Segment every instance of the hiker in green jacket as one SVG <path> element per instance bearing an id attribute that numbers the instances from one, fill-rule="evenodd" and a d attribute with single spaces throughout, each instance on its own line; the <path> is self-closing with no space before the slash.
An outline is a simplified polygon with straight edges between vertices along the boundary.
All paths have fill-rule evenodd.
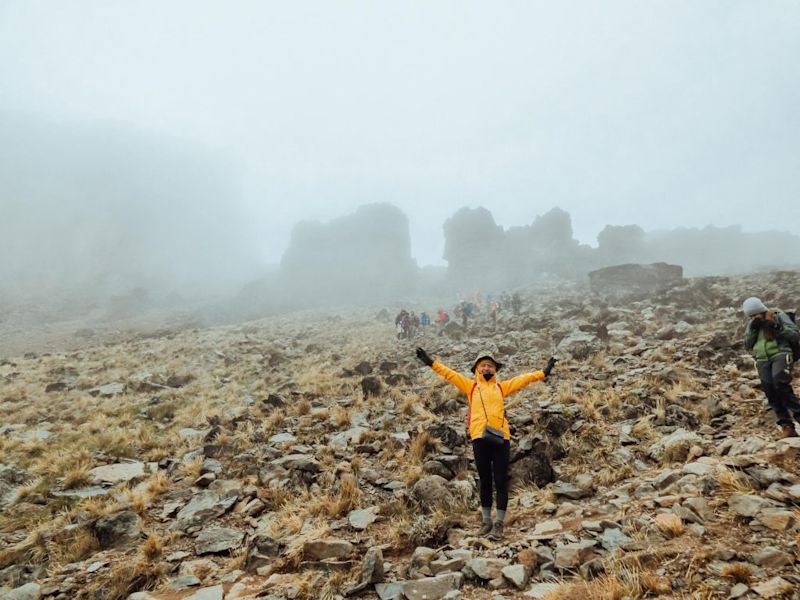
<path id="1" fill-rule="evenodd" d="M 745 348 L 753 353 L 763 390 L 781 428 L 780 438 L 797 436 L 794 421 L 800 422 L 800 402 L 794 392 L 791 383 L 792 376 L 791 371 L 795 357 L 793 351 L 800 340 L 800 331 L 797 326 L 787 314 L 779 310 L 769 310 L 759 298 L 751 297 L 743 302 L 743 311 L 749 319 L 745 334 Z"/>

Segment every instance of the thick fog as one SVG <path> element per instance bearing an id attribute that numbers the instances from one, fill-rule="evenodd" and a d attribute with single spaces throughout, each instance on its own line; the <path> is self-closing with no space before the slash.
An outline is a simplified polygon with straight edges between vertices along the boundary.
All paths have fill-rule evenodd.
<path id="1" fill-rule="evenodd" d="M 112 295 L 139 289 L 191 295 L 243 286 L 275 301 L 275 285 L 292 298 L 392 296 L 443 278 L 453 285 L 502 285 L 543 274 L 574 277 L 611 262 L 664 260 L 684 263 L 687 274 L 728 273 L 769 266 L 791 266 L 800 228 L 800 80 L 796 75 L 800 44 L 800 3 L 779 1 L 525 2 L 492 5 L 477 2 L 345 3 L 75 1 L 67 3 L 6 0 L 0 4 L 0 188 L 1 298 L 62 291 Z"/>

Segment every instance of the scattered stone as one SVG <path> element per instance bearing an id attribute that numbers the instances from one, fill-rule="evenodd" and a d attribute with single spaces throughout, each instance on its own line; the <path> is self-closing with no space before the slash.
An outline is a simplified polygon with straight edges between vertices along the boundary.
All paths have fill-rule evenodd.
<path id="1" fill-rule="evenodd" d="M 308 542 L 304 545 L 303 552 L 305 557 L 312 560 L 341 559 L 349 557 L 354 552 L 354 546 L 349 541 L 333 538 Z"/>
<path id="2" fill-rule="evenodd" d="M 794 560 L 789 554 L 774 546 L 767 546 L 752 556 L 753 563 L 759 566 L 769 568 L 778 568 L 793 564 Z"/>
<path id="3" fill-rule="evenodd" d="M 41 597 L 41 586 L 36 583 L 27 583 L 8 592 L 0 597 L 0 600 L 39 600 Z"/>
<path id="4" fill-rule="evenodd" d="M 377 515 L 375 514 L 374 509 L 358 509 L 351 511 L 348 515 L 348 521 L 351 527 L 359 531 L 363 531 L 377 519 Z"/>
<path id="5" fill-rule="evenodd" d="M 511 582 L 518 590 L 522 590 L 528 583 L 530 575 L 528 568 L 525 565 L 519 564 L 503 567 L 501 571 L 504 578 Z"/>
<path id="6" fill-rule="evenodd" d="M 754 585 L 752 589 L 760 596 L 764 598 L 773 598 L 780 597 L 785 594 L 792 592 L 795 588 L 794 584 L 793 584 L 778 576 L 777 576 L 767 581 Z"/>
<path id="7" fill-rule="evenodd" d="M 558 591 L 562 586 L 558 583 L 546 583 L 534 583 L 524 594 L 525 596 L 541 600 Z"/>
<path id="8" fill-rule="evenodd" d="M 244 532 L 231 528 L 211 528 L 202 531 L 197 537 L 195 541 L 195 551 L 197 555 L 209 554 L 225 552 L 236 549 L 241 546 L 244 536 Z"/>
<path id="9" fill-rule="evenodd" d="M 772 505 L 769 501 L 759 496 L 748 494 L 737 493 L 731 495 L 728 499 L 728 507 L 741 516 L 748 517 L 753 517 L 762 509 L 771 507 Z"/>
<path id="10" fill-rule="evenodd" d="M 439 508 L 444 508 L 452 506 L 454 502 L 454 498 L 447 486 L 447 480 L 437 475 L 429 475 L 418 480 L 411 489 L 411 495 L 417 502 L 422 510 L 427 513 L 431 512 Z"/>
<path id="11" fill-rule="evenodd" d="M 94 524 L 93 529 L 94 533 L 97 538 L 101 548 L 106 549 L 123 545 L 138 540 L 141 533 L 141 520 L 137 513 L 130 511 L 124 511 L 99 518 Z"/>
<path id="12" fill-rule="evenodd" d="M 508 561 L 502 559 L 478 557 L 471 560 L 465 566 L 480 579 L 485 580 L 493 580 L 502 575 L 502 569 L 509 565 Z"/>
<path id="13" fill-rule="evenodd" d="M 113 486 L 121 483 L 125 483 L 143 479 L 146 475 L 144 462 L 133 461 L 96 467 L 90 470 L 88 474 L 92 482 L 96 484 Z"/>
<path id="14" fill-rule="evenodd" d="M 594 554 L 595 541 L 586 540 L 580 542 L 567 544 L 560 546 L 555 549 L 555 554 L 554 567 L 560 570 L 565 570 L 576 569 L 583 563 L 592 558 Z"/>
<path id="15" fill-rule="evenodd" d="M 776 508 L 765 508 L 758 512 L 756 519 L 757 522 L 772 530 L 779 531 L 785 531 L 791 528 L 795 523 L 795 517 L 792 511 Z"/>
<path id="16" fill-rule="evenodd" d="M 408 600 L 438 600 L 443 599 L 447 594 L 460 588 L 463 581 L 463 575 L 460 573 L 449 573 L 420 579 L 407 581 L 402 584 L 402 592 Z"/>

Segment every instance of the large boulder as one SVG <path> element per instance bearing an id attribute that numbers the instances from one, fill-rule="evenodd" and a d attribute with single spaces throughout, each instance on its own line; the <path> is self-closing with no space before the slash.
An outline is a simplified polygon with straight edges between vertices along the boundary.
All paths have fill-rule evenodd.
<path id="1" fill-rule="evenodd" d="M 440 476 L 436 475 L 429 475 L 418 480 L 411 489 L 411 496 L 417 503 L 423 512 L 431 512 L 438 508 L 446 508 L 452 506 L 454 499 L 453 495 L 447 485 L 447 480 Z"/>
<path id="2" fill-rule="evenodd" d="M 130 511 L 123 511 L 112 515 L 108 515 L 100 518 L 94 523 L 93 528 L 94 533 L 103 549 L 121 546 L 138 540 L 141 533 L 141 520 L 137 513 Z"/>

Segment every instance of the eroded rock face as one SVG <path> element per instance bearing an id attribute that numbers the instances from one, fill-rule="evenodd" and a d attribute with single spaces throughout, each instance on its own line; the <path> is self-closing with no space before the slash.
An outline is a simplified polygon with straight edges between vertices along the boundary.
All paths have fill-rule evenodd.
<path id="1" fill-rule="evenodd" d="M 388 203 L 364 205 L 353 214 L 324 223 L 314 222 L 301 222 L 293 228 L 289 245 L 281 261 L 281 280 L 291 297 L 308 299 L 308 303 L 321 305 L 335 301 L 350 300 L 354 298 L 380 300 L 399 297 L 416 285 L 416 265 L 411 256 L 410 237 L 408 219 L 402 211 Z"/>

